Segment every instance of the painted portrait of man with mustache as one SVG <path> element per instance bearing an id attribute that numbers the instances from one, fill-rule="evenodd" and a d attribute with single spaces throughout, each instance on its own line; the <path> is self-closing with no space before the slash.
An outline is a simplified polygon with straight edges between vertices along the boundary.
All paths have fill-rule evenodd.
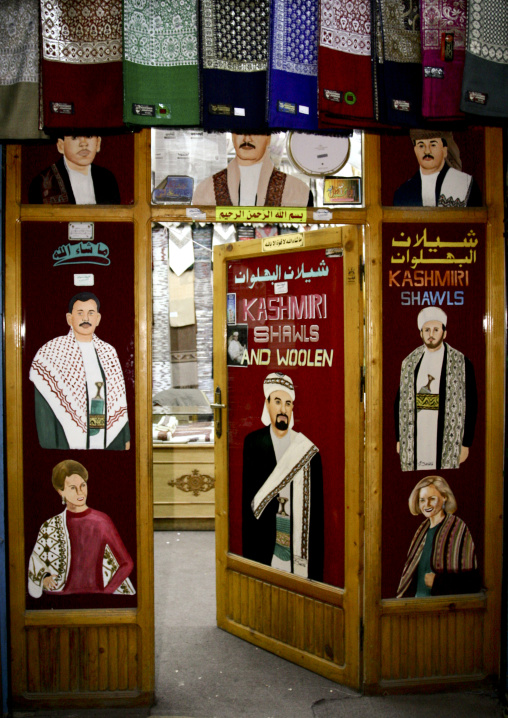
<path id="1" fill-rule="evenodd" d="M 85 291 L 77 294 L 70 300 L 66 319 L 70 329 L 67 335 L 54 338 L 39 349 L 32 362 L 29 378 L 34 383 L 35 399 L 35 414 L 38 438 L 41 447 L 51 449 L 101 449 L 128 450 L 130 446 L 130 435 L 125 384 L 122 368 L 116 351 L 113 347 L 96 336 L 95 332 L 101 321 L 100 302 L 97 296 L 91 292 Z"/>
<path id="2" fill-rule="evenodd" d="M 419 165 L 419 171 L 397 189 L 394 194 L 393 206 L 460 207 L 482 206 L 481 192 L 473 176 L 463 172 L 459 149 L 450 131 L 411 129 L 410 133 L 415 155 Z"/>
<path id="3" fill-rule="evenodd" d="M 192 201 L 193 205 L 232 206 L 287 206 L 304 207 L 313 205 L 313 196 L 307 184 L 301 180 L 277 169 L 270 156 L 270 134 L 232 133 L 232 141 L 235 151 L 235 158 L 228 164 L 227 168 L 205 179 L 196 186 Z"/>

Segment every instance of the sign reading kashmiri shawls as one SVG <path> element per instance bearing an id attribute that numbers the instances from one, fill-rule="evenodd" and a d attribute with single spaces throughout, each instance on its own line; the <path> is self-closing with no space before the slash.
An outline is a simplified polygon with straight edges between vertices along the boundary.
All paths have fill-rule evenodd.
<path id="1" fill-rule="evenodd" d="M 42 81 L 44 125 L 49 128 L 115 128 L 123 126 L 122 67 L 122 0 L 81 0 L 77 3 L 73 0 L 41 0 L 42 46 Z"/>
<path id="2" fill-rule="evenodd" d="M 320 27 L 318 59 L 319 94 L 319 127 L 348 124 L 355 126 L 365 126 L 364 120 L 373 121 L 372 75 L 371 66 L 371 19 L 370 4 L 361 0 L 320 0 Z"/>
<path id="3" fill-rule="evenodd" d="M 382 597 L 395 597 L 402 576 L 413 537 L 426 518 L 421 513 L 413 517 L 408 507 L 408 499 L 418 482 L 430 476 L 440 476 L 449 484 L 457 503 L 456 513 L 472 536 L 480 570 L 483 564 L 485 428 L 485 355 L 484 332 L 485 302 L 485 226 L 477 223 L 393 223 L 383 225 L 382 237 L 383 311 L 383 440 Z M 444 580 L 440 576 L 432 595 L 437 595 Z M 414 587 L 406 592 L 405 597 L 415 596 Z M 428 336 L 434 330 L 437 337 Z"/>
<path id="4" fill-rule="evenodd" d="M 372 4 L 373 54 L 375 106 L 376 119 L 385 123 L 399 125 L 413 125 L 421 123 L 422 81 L 420 22 L 419 0 L 373 0 Z"/>
<path id="5" fill-rule="evenodd" d="M 317 58 L 318 36 L 318 7 L 315 0 L 272 0 L 270 14 L 271 30 L 270 34 L 268 115 L 270 127 L 289 128 L 307 130 L 317 129 Z"/>
<path id="6" fill-rule="evenodd" d="M 462 79 L 465 56 L 465 39 L 467 16 L 467 0 L 420 0 L 423 83 L 422 114 L 428 118 L 444 118 L 448 119 L 464 117 L 460 107 Z"/>
<path id="7" fill-rule="evenodd" d="M 343 258 L 337 248 L 286 253 L 268 251 L 259 257 L 229 261 L 227 286 L 228 436 L 230 477 L 229 492 L 230 549 L 233 553 L 301 576 L 322 580 L 334 586 L 344 586 L 344 461 L 345 454 Z M 271 423 L 265 398 L 278 388 L 285 390 L 294 403 L 284 434 L 291 447 L 276 462 L 271 435 Z M 285 505 L 276 517 L 278 502 Z M 277 402 L 272 394 L 272 407 Z"/>
<path id="8" fill-rule="evenodd" d="M 127 124 L 152 126 L 161 125 L 199 125 L 198 41 L 197 18 L 197 0 L 124 0 L 123 25 L 124 49 L 124 119 Z"/>
<path id="9" fill-rule="evenodd" d="M 205 130 L 227 130 L 235 132 L 261 130 L 267 127 L 266 116 L 266 89 L 269 25 L 269 0 L 245 3 L 240 0 L 202 0 L 200 7 L 201 34 L 202 92 L 202 122 Z"/>
<path id="10" fill-rule="evenodd" d="M 463 77 L 461 109 L 467 113 L 489 117 L 508 117 L 508 3 L 495 0 L 468 0 L 468 18 L 465 67 Z"/>

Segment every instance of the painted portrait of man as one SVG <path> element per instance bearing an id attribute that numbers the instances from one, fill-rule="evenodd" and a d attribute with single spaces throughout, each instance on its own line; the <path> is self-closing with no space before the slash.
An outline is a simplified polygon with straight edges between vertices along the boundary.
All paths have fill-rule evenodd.
<path id="1" fill-rule="evenodd" d="M 56 145 L 60 158 L 42 171 L 31 181 L 28 193 L 28 201 L 32 204 L 120 204 L 120 194 L 116 178 L 110 170 L 95 163 L 96 156 L 101 150 L 102 138 L 98 135 L 62 135 L 57 138 Z"/>
<path id="2" fill-rule="evenodd" d="M 130 435 L 125 384 L 123 373 L 116 350 L 109 344 L 98 338 L 95 332 L 101 320 L 100 302 L 97 296 L 90 292 L 80 292 L 70 300 L 66 317 L 69 328 L 69 334 L 51 339 L 38 350 L 32 362 L 29 377 L 34 384 L 37 433 L 41 447 L 51 449 L 102 449 L 125 450 L 130 448 Z"/>
<path id="3" fill-rule="evenodd" d="M 243 450 L 242 501 L 242 530 L 243 556 L 280 570 L 316 580 L 323 579 L 323 544 L 324 540 L 323 511 L 323 479 L 321 458 L 317 446 L 302 433 L 293 430 L 294 416 L 295 389 L 290 376 L 277 372 L 268 374 L 263 383 L 264 403 L 261 421 L 265 426 L 245 436 Z"/>
<path id="4" fill-rule="evenodd" d="M 472 175 L 463 172 L 459 149 L 451 131 L 411 129 L 410 136 L 419 167 L 416 173 L 394 192 L 393 206 L 467 207 L 482 206 L 481 191 Z"/>
<path id="5" fill-rule="evenodd" d="M 313 205 L 313 196 L 305 182 L 277 169 L 269 155 L 270 134 L 233 134 L 232 139 L 236 156 L 225 169 L 205 179 L 196 186 L 192 200 L 192 205 L 241 206 L 289 206 L 304 207 Z"/>
<path id="6" fill-rule="evenodd" d="M 447 344 L 447 315 L 439 306 L 428 306 L 419 312 L 417 320 L 418 329 L 423 343 L 407 356 L 402 362 L 399 387 L 395 402 L 394 413 L 396 438 L 402 471 L 442 469 L 456 469 L 467 459 L 474 436 L 478 403 L 474 368 L 467 356 Z"/>

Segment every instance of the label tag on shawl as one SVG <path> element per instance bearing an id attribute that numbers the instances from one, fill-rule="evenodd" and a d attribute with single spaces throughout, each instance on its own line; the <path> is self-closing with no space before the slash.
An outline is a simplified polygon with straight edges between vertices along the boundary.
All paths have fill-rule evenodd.
<path id="1" fill-rule="evenodd" d="M 57 114 L 70 115 L 74 115 L 74 103 L 70 102 L 71 103 L 59 102 L 50 102 L 50 108 L 51 112 Z"/>
<path id="2" fill-rule="evenodd" d="M 486 105 L 488 100 L 488 94 L 483 92 L 475 91 L 468 91 L 466 94 L 466 101 L 481 105 Z"/>

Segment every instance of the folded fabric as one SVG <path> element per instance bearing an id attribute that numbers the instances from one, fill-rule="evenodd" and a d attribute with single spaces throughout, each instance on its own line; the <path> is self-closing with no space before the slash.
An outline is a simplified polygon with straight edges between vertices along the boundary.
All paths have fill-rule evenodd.
<path id="1" fill-rule="evenodd" d="M 248 131 L 267 131 L 266 108 L 266 91 L 269 24 L 269 0 L 245 3 L 241 0 L 201 0 L 200 14 L 201 26 L 200 42 L 201 46 L 202 123 L 205 130 L 217 130 L 237 132 Z"/>
<path id="2" fill-rule="evenodd" d="M 123 128 L 122 107 L 122 0 L 41 0 L 42 44 L 42 79 L 44 126 L 48 128 Z"/>
<path id="3" fill-rule="evenodd" d="M 465 64 L 463 77 L 461 109 L 467 113 L 489 117 L 508 117 L 508 3 L 497 0 L 469 0 Z"/>
<path id="4" fill-rule="evenodd" d="M 463 117 L 460 107 L 462 78 L 464 66 L 467 16 L 467 0 L 420 0 L 423 82 L 422 113 L 424 117 L 453 119 Z"/>
<path id="5" fill-rule="evenodd" d="M 124 0 L 123 28 L 124 44 L 123 76 L 124 80 L 124 94 L 123 114 L 126 124 L 151 126 L 160 125 L 199 125 L 198 33 L 197 26 L 197 0 Z"/>
<path id="6" fill-rule="evenodd" d="M 268 82 L 268 123 L 271 128 L 289 128 L 307 130 L 317 129 L 317 58 L 318 36 L 318 6 L 315 0 L 271 0 L 270 15 L 270 36 Z"/>
<path id="7" fill-rule="evenodd" d="M 39 128 L 39 60 L 40 50 L 38 25 L 39 21 L 39 0 L 3 0 L 0 5 L 0 137 L 6 139 L 42 139 L 47 136 Z"/>
<path id="8" fill-rule="evenodd" d="M 365 126 L 362 120 L 367 120 L 371 124 L 374 118 L 372 87 L 371 52 L 371 12 L 369 3 L 362 0 L 320 0 L 320 24 L 318 58 L 318 73 L 319 95 L 318 106 L 320 127 L 337 124 L 344 126 Z"/>
<path id="9" fill-rule="evenodd" d="M 421 126 L 422 84 L 420 17 L 418 0 L 372 0 L 371 10 L 372 14 L 374 71 L 375 116 L 380 122 L 393 125 Z"/>

